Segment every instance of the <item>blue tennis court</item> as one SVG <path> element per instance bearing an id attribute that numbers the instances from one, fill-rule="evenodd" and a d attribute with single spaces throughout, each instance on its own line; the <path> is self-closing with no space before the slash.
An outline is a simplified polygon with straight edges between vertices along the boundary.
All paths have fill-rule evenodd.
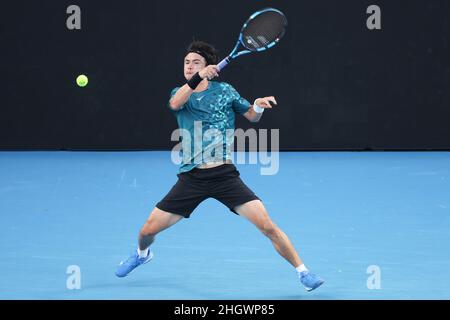
<path id="1" fill-rule="evenodd" d="M 450 152 L 281 152 L 278 174 L 265 176 L 260 174 L 260 165 L 237 165 L 243 179 L 263 201 L 272 218 L 288 235 L 307 266 L 326 280 L 324 285 L 309 294 L 302 287 L 293 268 L 276 253 L 268 239 L 246 220 L 235 215 L 217 201 L 210 199 L 202 203 L 191 216 L 158 235 L 152 246 L 155 256 L 151 262 L 137 269 L 127 277 L 119 279 L 114 274 L 117 264 L 135 250 L 138 231 L 157 201 L 161 199 L 175 182 L 178 167 L 171 162 L 169 151 L 153 152 L 0 152 L 0 299 L 308 299 L 450 299 Z M 72 276 L 70 265 L 78 268 L 80 289 L 68 289 L 68 281 Z M 378 288 L 367 285 L 374 267 L 378 270 Z"/>

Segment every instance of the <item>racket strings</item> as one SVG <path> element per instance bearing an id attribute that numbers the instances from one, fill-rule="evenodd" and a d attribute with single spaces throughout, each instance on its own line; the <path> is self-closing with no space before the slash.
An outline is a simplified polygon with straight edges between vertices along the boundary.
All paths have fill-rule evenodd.
<path id="1" fill-rule="evenodd" d="M 251 50 L 256 50 L 262 47 L 266 47 L 270 44 L 279 40 L 283 36 L 286 23 L 286 20 L 284 16 L 276 12 L 266 12 L 259 15 L 249 22 L 243 31 L 244 43 L 247 48 Z"/>

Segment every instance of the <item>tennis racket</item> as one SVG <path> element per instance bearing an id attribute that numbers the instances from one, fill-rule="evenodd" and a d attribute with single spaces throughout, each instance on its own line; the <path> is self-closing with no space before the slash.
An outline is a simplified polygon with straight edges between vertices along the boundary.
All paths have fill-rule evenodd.
<path id="1" fill-rule="evenodd" d="M 217 66 L 220 71 L 234 59 L 242 55 L 254 52 L 258 52 L 266 50 L 278 43 L 285 33 L 287 25 L 287 20 L 284 14 L 279 10 L 272 8 L 266 8 L 252 14 L 244 24 L 240 32 L 238 40 L 234 48 L 229 55 L 220 62 Z M 241 45 L 244 50 L 237 51 Z"/>

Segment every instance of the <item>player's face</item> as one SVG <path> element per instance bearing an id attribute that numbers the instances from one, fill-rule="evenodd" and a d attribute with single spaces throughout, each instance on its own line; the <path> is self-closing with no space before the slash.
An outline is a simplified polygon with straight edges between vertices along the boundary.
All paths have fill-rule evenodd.
<path id="1" fill-rule="evenodd" d="M 189 80 L 194 74 L 198 72 L 206 66 L 206 62 L 205 58 L 198 54 L 193 52 L 192 52 L 187 55 L 186 56 L 184 60 L 184 75 L 187 80 Z"/>

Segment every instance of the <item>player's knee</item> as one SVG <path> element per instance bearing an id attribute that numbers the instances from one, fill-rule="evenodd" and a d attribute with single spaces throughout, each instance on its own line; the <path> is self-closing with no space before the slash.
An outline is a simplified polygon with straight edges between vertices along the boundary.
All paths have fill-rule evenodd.
<path id="1" fill-rule="evenodd" d="M 159 231 L 157 225 L 154 223 L 147 221 L 141 229 L 140 231 L 140 235 L 141 237 L 146 236 L 152 236 L 156 235 Z"/>
<path id="2" fill-rule="evenodd" d="M 264 223 L 261 229 L 264 235 L 271 239 L 272 238 L 276 236 L 278 232 L 278 228 L 277 227 L 274 223 L 270 222 L 266 222 L 268 223 Z"/>

